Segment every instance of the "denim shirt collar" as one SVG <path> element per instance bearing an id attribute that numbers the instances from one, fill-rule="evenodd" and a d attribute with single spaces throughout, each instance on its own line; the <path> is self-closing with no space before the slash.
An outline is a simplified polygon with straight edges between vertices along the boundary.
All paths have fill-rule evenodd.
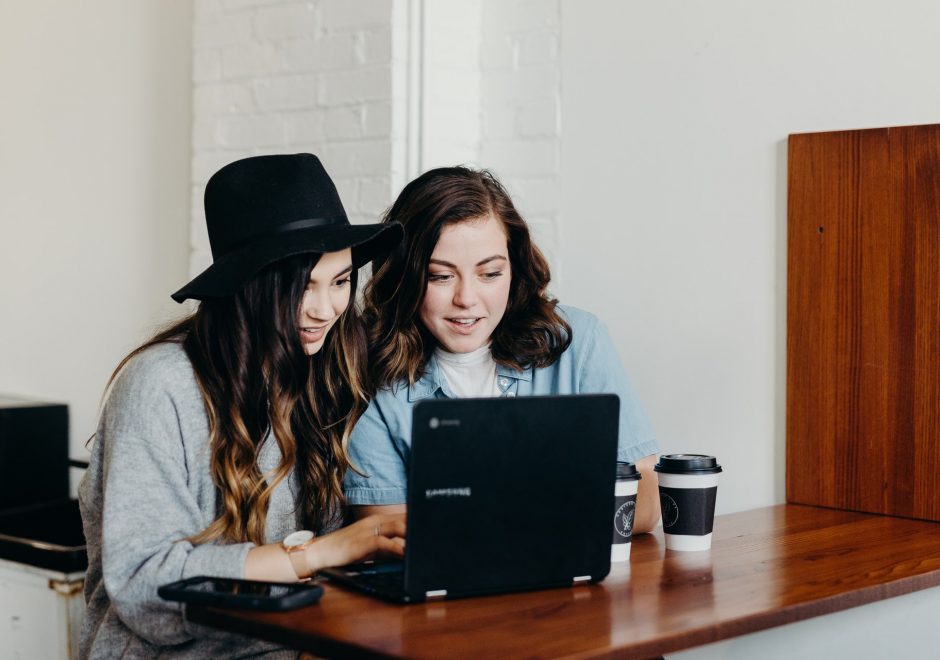
<path id="1" fill-rule="evenodd" d="M 446 381 L 435 357 L 432 355 L 425 366 L 424 373 L 414 384 L 408 386 L 408 401 L 412 403 L 435 395 L 440 390 L 447 398 L 455 398 Z M 533 367 L 529 367 L 521 371 L 504 366 L 497 363 L 496 372 L 500 391 L 504 394 L 511 391 L 515 393 L 518 381 L 532 382 Z"/>

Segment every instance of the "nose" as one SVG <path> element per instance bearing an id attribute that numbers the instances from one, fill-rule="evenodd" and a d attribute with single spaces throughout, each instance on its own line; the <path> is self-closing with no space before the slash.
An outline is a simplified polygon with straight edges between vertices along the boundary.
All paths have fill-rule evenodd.
<path id="1" fill-rule="evenodd" d="M 476 304 L 478 297 L 476 287 L 472 278 L 464 278 L 459 281 L 455 289 L 453 300 L 454 305 L 463 308 L 469 308 Z"/>
<path id="2" fill-rule="evenodd" d="M 307 317 L 313 320 L 322 321 L 331 321 L 336 314 L 329 296 L 311 291 L 305 293 L 304 308 L 304 312 Z"/>

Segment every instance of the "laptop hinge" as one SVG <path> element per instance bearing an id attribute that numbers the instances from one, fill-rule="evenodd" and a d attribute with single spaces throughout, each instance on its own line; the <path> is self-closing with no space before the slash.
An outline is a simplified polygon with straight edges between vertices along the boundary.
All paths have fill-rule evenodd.
<path id="1" fill-rule="evenodd" d="M 572 581 L 573 583 L 577 583 L 589 581 L 591 580 L 591 576 L 589 575 L 585 575 L 587 576 L 578 576 L 574 577 Z"/>
<path id="2" fill-rule="evenodd" d="M 445 598 L 447 594 L 447 589 L 441 589 L 439 590 L 432 590 L 426 592 L 425 597 L 428 600 L 434 599 Z"/>

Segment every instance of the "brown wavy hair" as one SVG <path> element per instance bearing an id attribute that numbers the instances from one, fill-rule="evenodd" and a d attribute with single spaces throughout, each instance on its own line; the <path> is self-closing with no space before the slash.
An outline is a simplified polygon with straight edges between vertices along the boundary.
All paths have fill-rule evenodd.
<path id="1" fill-rule="evenodd" d="M 530 367 L 545 367 L 555 362 L 571 343 L 571 328 L 556 310 L 558 301 L 545 292 L 551 277 L 548 262 L 531 239 L 528 228 L 504 187 L 490 171 L 459 166 L 433 169 L 421 175 L 406 186 L 383 218 L 383 223 L 400 222 L 405 229 L 405 239 L 384 260 L 373 262 L 374 274 L 364 291 L 363 314 L 367 329 L 370 353 L 369 375 L 371 388 L 386 387 L 403 380 L 413 384 L 421 377 L 437 342 L 420 321 L 420 310 L 427 288 L 429 260 L 443 228 L 456 223 L 478 219 L 491 214 L 501 221 L 507 235 L 511 283 L 507 310 L 491 337 L 492 356 L 497 363 L 518 370 Z"/>
<path id="2" fill-rule="evenodd" d="M 271 493 L 293 468 L 297 470 L 299 515 L 302 526 L 319 531 L 338 520 L 343 506 L 342 479 L 349 465 L 347 450 L 349 434 L 368 401 L 363 383 L 366 337 L 355 306 L 356 270 L 351 273 L 350 303 L 329 332 L 319 352 L 306 356 L 298 333 L 303 294 L 319 254 L 305 254 L 285 259 L 263 270 L 233 296 L 202 301 L 195 313 L 162 331 L 125 357 L 112 375 L 109 385 L 128 361 L 156 343 L 180 342 L 191 362 L 208 416 L 212 479 L 219 495 L 217 517 L 207 528 L 187 539 L 197 544 L 215 541 L 265 543 L 265 522 Z M 262 474 L 257 464 L 258 450 L 270 431 L 280 450 L 281 462 L 270 474 Z"/>

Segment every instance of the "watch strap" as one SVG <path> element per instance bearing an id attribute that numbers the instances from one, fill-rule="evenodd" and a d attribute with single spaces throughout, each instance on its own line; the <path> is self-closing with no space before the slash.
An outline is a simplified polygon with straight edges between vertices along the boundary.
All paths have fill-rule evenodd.
<path id="1" fill-rule="evenodd" d="M 311 544 L 308 542 L 299 546 L 287 549 L 288 555 L 293 567 L 295 573 L 300 580 L 305 580 L 310 578 L 309 562 L 307 561 L 306 549 Z"/>
<path id="2" fill-rule="evenodd" d="M 295 573 L 299 580 L 303 580 L 310 579 L 313 572 L 310 567 L 309 560 L 307 556 L 306 549 L 316 540 L 314 533 L 308 530 L 299 530 L 286 536 L 281 544 L 283 548 L 287 553 Z"/>

